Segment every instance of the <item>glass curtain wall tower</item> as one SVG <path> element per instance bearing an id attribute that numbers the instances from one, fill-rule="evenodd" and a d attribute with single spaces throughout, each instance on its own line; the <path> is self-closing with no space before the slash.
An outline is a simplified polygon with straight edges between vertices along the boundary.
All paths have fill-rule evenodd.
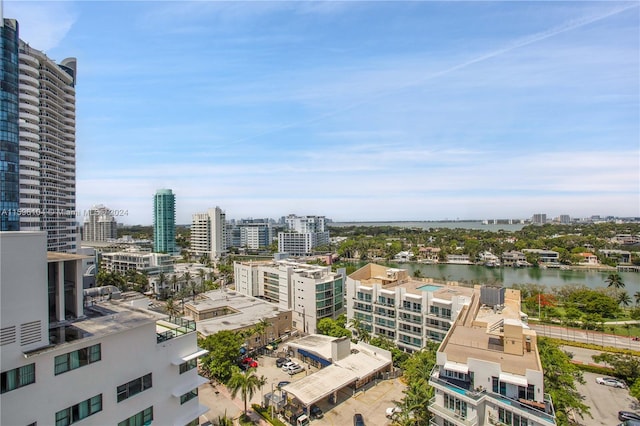
<path id="1" fill-rule="evenodd" d="M 170 189 L 159 189 L 154 196 L 154 252 L 172 254 L 176 252 L 175 231 L 175 196 Z"/>
<path id="2" fill-rule="evenodd" d="M 19 205 L 19 151 L 18 108 L 19 103 L 18 96 L 18 47 L 19 43 L 18 24 L 16 20 L 0 18 L 0 47 L 2 54 L 0 58 L 1 89 L 0 118 L 0 231 L 18 231 L 20 226 L 18 213 Z"/>

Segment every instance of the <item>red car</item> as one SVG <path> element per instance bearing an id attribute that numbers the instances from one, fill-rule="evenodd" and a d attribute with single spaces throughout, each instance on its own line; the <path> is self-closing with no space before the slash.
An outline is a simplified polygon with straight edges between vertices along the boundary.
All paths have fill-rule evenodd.
<path id="1" fill-rule="evenodd" d="M 253 358 L 247 357 L 245 358 L 243 358 L 241 362 L 244 365 L 248 368 L 256 368 L 258 367 L 258 363 Z"/>

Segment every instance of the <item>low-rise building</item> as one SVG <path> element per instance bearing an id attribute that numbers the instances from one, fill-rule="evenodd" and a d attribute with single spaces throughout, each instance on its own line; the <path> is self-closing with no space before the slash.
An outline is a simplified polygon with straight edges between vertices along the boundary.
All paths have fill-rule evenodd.
<path id="1" fill-rule="evenodd" d="M 429 411 L 435 416 L 431 421 L 433 425 L 444 426 L 458 425 L 467 426 L 503 424 L 508 425 L 546 426 L 555 425 L 555 415 L 550 397 L 544 393 L 543 370 L 537 350 L 536 333 L 527 326 L 526 317 L 520 310 L 520 294 L 519 290 L 482 288 L 474 294 L 471 304 L 464 307 L 436 354 L 436 364 L 428 382 L 435 390 L 435 395 L 429 404 Z"/>
<path id="2" fill-rule="evenodd" d="M 428 340 L 442 341 L 464 305 L 470 303 L 473 288 L 448 285 L 438 285 L 425 281 L 412 279 L 407 271 L 369 263 L 347 277 L 347 320 L 357 319 L 363 328 L 373 336 L 382 336 L 394 341 L 400 348 L 409 351 L 421 350 Z"/>
<path id="3" fill-rule="evenodd" d="M 626 264 L 631 263 L 631 252 L 623 250 L 605 249 L 597 251 L 606 258 L 613 259 L 622 264 Z"/>
<path id="4" fill-rule="evenodd" d="M 589 265 L 595 265 L 599 264 L 597 256 L 595 254 L 587 252 L 582 252 L 584 253 L 578 253 L 577 256 L 581 259 L 580 264 Z"/>
<path id="5" fill-rule="evenodd" d="M 446 259 L 447 263 L 454 264 L 471 264 L 470 256 L 466 254 L 447 254 Z"/>
<path id="6" fill-rule="evenodd" d="M 502 265 L 506 267 L 516 267 L 529 266 L 529 265 L 526 259 L 526 255 L 522 252 L 518 251 L 512 251 L 503 252 L 502 257 Z"/>
<path id="7" fill-rule="evenodd" d="M 46 234 L 42 232 L 0 232 L 0 324 L 0 366 L 1 372 L 0 425 L 67 425 L 81 421 L 85 425 L 119 424 L 124 425 L 156 423 L 161 424 L 197 425 L 199 416 L 209 410 L 198 402 L 198 386 L 207 381 L 196 374 L 197 358 L 207 352 L 197 348 L 195 323 L 133 307 L 117 299 L 120 292 L 104 287 L 82 290 L 82 256 L 46 252 Z"/>
<path id="8" fill-rule="evenodd" d="M 196 321 L 198 333 L 205 337 L 223 330 L 238 332 L 253 329 L 255 325 L 261 322 L 266 325 L 263 332 L 254 334 L 247 338 L 246 345 L 248 350 L 256 349 L 275 341 L 291 335 L 293 330 L 292 323 L 292 315 L 290 310 L 282 309 L 274 304 L 258 298 L 244 295 L 232 290 L 218 289 L 201 294 L 196 301 L 185 303 L 185 315 Z"/>
<path id="9" fill-rule="evenodd" d="M 128 270 L 132 269 L 142 273 L 146 273 L 150 275 L 155 275 L 161 273 L 169 273 L 173 271 L 174 267 L 174 262 L 171 255 L 163 253 L 156 253 L 133 251 L 117 251 L 119 252 L 102 253 L 101 257 L 102 261 L 102 267 L 106 270 L 112 272 L 124 273 Z"/>
<path id="10" fill-rule="evenodd" d="M 539 249 L 523 249 L 522 251 L 525 253 L 532 253 L 537 255 L 540 263 L 551 264 L 559 264 L 559 253 L 555 251 L 551 250 Z"/>

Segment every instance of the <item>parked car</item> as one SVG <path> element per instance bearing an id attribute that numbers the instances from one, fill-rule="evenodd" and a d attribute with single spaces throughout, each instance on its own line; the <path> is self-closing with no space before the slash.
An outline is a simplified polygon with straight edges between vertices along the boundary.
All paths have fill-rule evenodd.
<path id="1" fill-rule="evenodd" d="M 313 404 L 312 404 L 310 408 L 310 412 L 311 418 L 315 419 L 319 419 L 323 418 L 323 412 L 317 405 Z"/>
<path id="2" fill-rule="evenodd" d="M 290 381 L 281 381 L 277 384 L 277 388 L 279 388 L 279 389 L 291 383 Z"/>
<path id="3" fill-rule="evenodd" d="M 246 357 L 242 359 L 241 364 L 245 366 L 247 367 L 245 368 L 256 368 L 258 367 L 258 363 L 254 359 L 249 357 Z"/>
<path id="4" fill-rule="evenodd" d="M 287 372 L 289 375 L 293 375 L 303 371 L 306 369 L 300 365 L 296 364 L 288 369 Z"/>
<path id="5" fill-rule="evenodd" d="M 278 358 L 276 361 L 276 365 L 279 369 L 280 368 L 286 363 L 291 362 L 291 359 L 289 358 Z"/>
<path id="6" fill-rule="evenodd" d="M 402 411 L 399 407 L 395 406 L 394 407 L 390 407 L 386 409 L 386 417 L 390 419 L 396 414 L 400 413 Z"/>
<path id="7" fill-rule="evenodd" d="M 625 421 L 629 420 L 636 421 L 640 421 L 640 414 L 634 412 L 626 411 L 619 411 L 618 414 L 618 419 L 621 421 Z"/>
<path id="8" fill-rule="evenodd" d="M 355 413 L 353 417 L 353 422 L 354 426 L 365 426 L 363 415 L 359 413 Z"/>
<path id="9" fill-rule="evenodd" d="M 289 361 L 282 365 L 282 370 L 286 372 L 288 369 L 294 366 L 298 365 L 300 365 L 295 362 Z"/>
<path id="10" fill-rule="evenodd" d="M 619 388 L 626 388 L 626 386 L 624 382 L 618 379 L 610 377 L 600 377 L 596 378 L 596 383 L 603 385 Z"/>

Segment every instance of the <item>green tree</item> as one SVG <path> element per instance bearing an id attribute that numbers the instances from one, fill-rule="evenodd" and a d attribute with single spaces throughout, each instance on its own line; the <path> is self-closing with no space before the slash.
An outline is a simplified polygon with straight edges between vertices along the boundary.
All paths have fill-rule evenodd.
<path id="1" fill-rule="evenodd" d="M 319 334 L 327 335 L 333 337 L 352 337 L 352 333 L 342 325 L 341 325 L 340 321 L 329 318 L 321 318 L 317 323 L 317 329 Z"/>
<path id="2" fill-rule="evenodd" d="M 638 291 L 634 293 L 635 304 L 638 305 L 640 304 L 640 291 Z"/>
<path id="3" fill-rule="evenodd" d="M 243 341 L 242 337 L 237 333 L 227 330 L 223 330 L 200 340 L 199 346 L 210 351 L 203 359 L 203 363 L 210 374 L 221 382 L 226 383 L 231 376 L 233 367 L 235 367 L 238 359 Z"/>
<path id="4" fill-rule="evenodd" d="M 623 306 L 627 307 L 631 304 L 632 300 L 628 293 L 624 291 L 620 293 L 618 300 L 619 304 Z"/>
<path id="5" fill-rule="evenodd" d="M 591 356 L 596 363 L 604 362 L 614 369 L 614 375 L 625 380 L 628 384 L 635 383 L 640 377 L 640 358 L 629 354 L 611 353 L 600 353 L 602 354 Z"/>
<path id="6" fill-rule="evenodd" d="M 172 316 L 176 316 L 179 314 L 179 310 L 175 303 L 175 301 L 173 298 L 169 298 L 166 302 L 166 306 L 165 308 L 167 312 L 168 315 Z"/>
<path id="7" fill-rule="evenodd" d="M 569 425 L 569 420 L 568 413 L 573 412 L 582 418 L 585 415 L 589 415 L 589 407 L 582 402 L 583 398 L 576 389 L 575 382 L 584 383 L 581 371 L 572 363 L 570 357 L 560 349 L 558 345 L 546 338 L 540 337 L 538 340 L 538 349 L 543 370 L 544 378 L 544 388 L 546 392 L 550 394 L 553 402 L 556 415 L 557 425 L 562 426 Z"/>
<path id="8" fill-rule="evenodd" d="M 398 404 L 402 411 L 397 420 L 403 423 L 412 421 L 417 425 L 429 424 L 430 414 L 427 408 L 429 401 L 433 396 L 434 391 L 432 387 L 428 385 L 429 378 L 436 361 L 436 353 L 438 345 L 432 342 L 428 342 L 426 347 L 420 351 L 414 353 L 403 363 L 404 375 L 407 382 L 407 387 L 404 392 L 405 395 L 401 402 Z"/>
<path id="9" fill-rule="evenodd" d="M 625 287 L 625 283 L 623 281 L 621 276 L 617 273 L 613 273 L 608 275 L 607 279 L 604 281 L 607 283 L 608 287 L 612 287 L 618 289 L 623 288 Z"/>
<path id="10" fill-rule="evenodd" d="M 247 414 L 247 400 L 252 398 L 254 394 L 266 381 L 259 377 L 255 373 L 255 369 L 250 368 L 244 371 L 240 371 L 237 367 L 234 367 L 232 374 L 227 383 L 227 386 L 231 393 L 232 398 L 236 398 L 239 392 L 244 402 L 244 413 Z"/>
<path id="11" fill-rule="evenodd" d="M 225 412 L 223 416 L 218 416 L 216 420 L 212 421 L 215 426 L 234 426 L 233 419 L 228 417 L 227 418 L 226 409 Z"/>

